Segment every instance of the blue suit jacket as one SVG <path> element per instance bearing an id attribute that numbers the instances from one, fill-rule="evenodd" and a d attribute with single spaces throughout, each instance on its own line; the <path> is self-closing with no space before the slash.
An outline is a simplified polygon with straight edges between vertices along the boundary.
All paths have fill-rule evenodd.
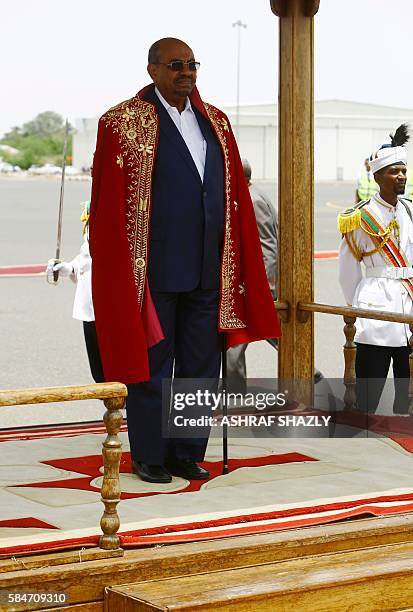
<path id="1" fill-rule="evenodd" d="M 180 133 L 154 91 L 150 90 L 144 98 L 155 104 L 160 120 L 159 136 L 154 167 L 152 186 L 152 207 L 149 240 L 148 279 L 151 291 L 174 292 L 187 292 L 199 287 L 203 289 L 215 289 L 219 288 L 221 250 L 224 232 L 224 179 L 223 156 L 217 139 L 208 121 L 195 108 L 194 110 L 201 130 L 207 143 L 207 148 L 204 178 L 202 182 L 190 153 Z"/>

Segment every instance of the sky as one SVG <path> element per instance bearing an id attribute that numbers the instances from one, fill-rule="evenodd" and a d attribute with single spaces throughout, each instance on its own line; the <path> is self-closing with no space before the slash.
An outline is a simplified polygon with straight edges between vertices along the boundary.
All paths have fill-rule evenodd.
<path id="1" fill-rule="evenodd" d="M 188 42 L 201 64 L 197 84 L 204 99 L 219 106 L 235 104 L 237 87 L 237 29 L 231 25 L 240 18 L 248 27 L 241 30 L 241 58 L 240 103 L 264 103 L 276 101 L 278 88 L 278 18 L 271 13 L 269 0 L 99 0 L 0 0 L 1 31 L 0 42 L 2 86 L 0 124 L 0 135 L 15 125 L 20 125 L 44 110 L 53 110 L 74 121 L 76 117 L 93 117 L 101 114 L 109 107 L 132 96 L 147 82 L 147 51 L 152 42 L 165 36 L 173 36 Z M 315 21 L 315 98 L 352 100 L 400 107 L 413 108 L 413 85 L 409 69 L 412 55 L 411 32 L 413 21 L 413 0 L 322 0 Z"/>

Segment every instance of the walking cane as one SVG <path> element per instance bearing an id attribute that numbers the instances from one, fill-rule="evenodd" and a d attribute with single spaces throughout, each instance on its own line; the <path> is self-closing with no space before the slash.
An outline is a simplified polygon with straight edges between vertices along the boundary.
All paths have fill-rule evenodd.
<path id="1" fill-rule="evenodd" d="M 222 395 L 223 399 L 222 404 L 224 421 L 223 428 L 223 469 L 222 474 L 226 474 L 229 472 L 228 463 L 228 430 L 227 419 L 228 415 L 227 394 L 227 372 L 226 349 L 226 344 L 225 335 L 223 336 L 222 353 Z"/>

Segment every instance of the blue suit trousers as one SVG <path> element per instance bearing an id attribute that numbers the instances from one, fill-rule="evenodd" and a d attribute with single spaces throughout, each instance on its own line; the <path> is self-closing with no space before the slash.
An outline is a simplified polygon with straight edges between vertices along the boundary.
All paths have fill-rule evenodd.
<path id="1" fill-rule="evenodd" d="M 186 379 L 209 379 L 207 386 L 210 391 L 217 391 L 220 368 L 222 340 L 218 330 L 218 314 L 219 290 L 198 288 L 188 292 L 177 293 L 152 291 L 152 297 L 165 337 L 160 343 L 149 349 L 150 380 L 144 383 L 129 385 L 126 406 L 129 438 L 132 460 L 153 465 L 163 465 L 169 459 L 191 459 L 195 461 L 203 461 L 208 438 L 169 438 L 165 433 L 165 422 L 162 424 L 162 380 L 167 379 Z M 206 414 L 204 410 L 198 414 Z"/>

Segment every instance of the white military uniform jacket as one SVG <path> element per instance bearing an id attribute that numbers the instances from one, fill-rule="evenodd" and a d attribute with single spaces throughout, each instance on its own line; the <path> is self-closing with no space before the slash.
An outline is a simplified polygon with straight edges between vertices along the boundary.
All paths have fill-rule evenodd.
<path id="1" fill-rule="evenodd" d="M 79 254 L 70 262 L 73 268 L 74 272 L 71 276 L 72 280 L 77 283 L 73 311 L 73 318 L 83 321 L 94 321 L 95 319 L 92 299 L 91 278 L 91 264 L 92 262 L 89 250 L 88 231 L 85 231 L 84 239 Z"/>
<path id="2" fill-rule="evenodd" d="M 344 237 L 339 250 L 339 281 L 347 303 L 355 307 L 407 314 L 413 314 L 413 303 L 402 282 L 397 279 L 368 275 L 376 273 L 380 274 L 379 269 L 371 273 L 372 268 L 389 267 L 380 251 L 362 259 L 365 269 L 365 273 L 363 277 L 361 264 L 350 250 Z M 386 229 L 394 218 L 398 222 L 400 234 L 400 250 L 404 252 L 411 266 L 413 262 L 413 223 L 403 203 L 399 201 L 394 207 L 385 202 L 377 192 L 365 206 Z M 358 318 L 356 322 L 356 331 L 355 341 L 360 343 L 396 347 L 407 345 L 410 334 L 408 325 L 398 323 Z M 370 237 L 363 229 L 359 228 L 350 233 L 358 249 L 362 253 L 374 250 L 375 245 Z M 412 204 L 408 201 L 403 200 L 408 205 Z"/>

